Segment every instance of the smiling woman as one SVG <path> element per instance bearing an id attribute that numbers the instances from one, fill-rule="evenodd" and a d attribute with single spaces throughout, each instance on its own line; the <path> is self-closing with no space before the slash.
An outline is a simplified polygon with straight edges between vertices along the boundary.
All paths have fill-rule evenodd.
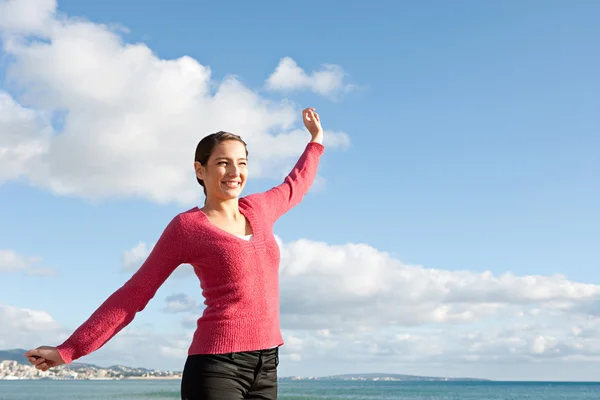
<path id="1" fill-rule="evenodd" d="M 206 186 L 205 182 L 209 160 L 217 167 L 223 176 L 227 175 L 238 170 L 240 177 L 232 181 L 231 188 L 240 187 L 240 194 L 246 179 L 248 150 L 246 148 L 246 143 L 237 135 L 227 132 L 221 131 L 207 136 L 200 141 L 196 149 L 194 166 L 199 184 L 204 187 L 204 193 L 207 194 Z"/>
<path id="2" fill-rule="evenodd" d="M 196 150 L 194 166 L 199 184 L 203 187 L 206 198 L 205 205 L 202 209 L 211 223 L 223 230 L 235 235 L 252 237 L 252 228 L 244 216 L 234 213 L 230 215 L 219 208 L 228 201 L 237 199 L 244 188 L 248 173 L 247 162 L 248 153 L 245 142 L 238 136 L 231 133 L 221 131 L 203 138 L 199 143 Z"/>
<path id="3" fill-rule="evenodd" d="M 180 264 L 191 264 L 201 283 L 206 308 L 197 325 L 184 368 L 181 390 L 182 399 L 226 400 L 241 399 L 277 399 L 278 348 L 283 344 L 279 318 L 279 278 L 280 252 L 271 228 L 276 220 L 301 201 L 313 183 L 323 151 L 323 132 L 318 114 L 311 108 L 303 110 L 303 121 L 311 136 L 311 140 L 293 169 L 281 184 L 263 193 L 239 198 L 247 178 L 247 149 L 242 139 L 230 133 L 220 132 L 204 137 L 197 146 L 194 165 L 198 182 L 203 186 L 206 196 L 205 205 L 178 214 L 168 225 L 141 268 L 118 290 L 114 293 L 63 343 L 57 347 L 42 346 L 25 353 L 31 363 L 44 370 L 75 360 L 100 348 L 133 320 L 137 312 L 143 310 L 164 282 Z"/>

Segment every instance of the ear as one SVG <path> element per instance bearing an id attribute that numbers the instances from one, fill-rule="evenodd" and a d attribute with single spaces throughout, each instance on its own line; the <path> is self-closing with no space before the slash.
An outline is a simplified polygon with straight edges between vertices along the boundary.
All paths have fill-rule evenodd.
<path id="1" fill-rule="evenodd" d="M 194 168 L 196 173 L 196 177 L 199 179 L 204 180 L 205 172 L 205 168 L 200 162 L 196 161 L 194 163 Z"/>

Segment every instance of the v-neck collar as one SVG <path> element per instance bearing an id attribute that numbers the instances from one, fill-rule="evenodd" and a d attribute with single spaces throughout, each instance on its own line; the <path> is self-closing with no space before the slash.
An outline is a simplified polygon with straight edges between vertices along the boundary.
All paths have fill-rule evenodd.
<path id="1" fill-rule="evenodd" d="M 258 230 L 258 224 L 255 223 L 254 218 L 254 214 L 251 208 L 244 205 L 241 198 L 238 204 L 238 209 L 250 226 L 252 232 L 251 234 L 252 236 L 249 240 L 243 237 L 238 236 L 227 231 L 217 226 L 211 222 L 208 216 L 200 207 L 196 207 L 198 211 L 206 222 L 209 227 L 214 231 L 218 233 L 242 242 L 248 243 L 256 241 Z"/>

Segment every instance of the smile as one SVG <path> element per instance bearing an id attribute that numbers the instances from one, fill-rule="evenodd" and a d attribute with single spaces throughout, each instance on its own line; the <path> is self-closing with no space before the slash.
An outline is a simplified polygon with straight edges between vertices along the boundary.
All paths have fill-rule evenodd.
<path id="1" fill-rule="evenodd" d="M 240 187 L 241 182 L 237 181 L 226 181 L 222 183 L 229 188 L 235 189 Z"/>

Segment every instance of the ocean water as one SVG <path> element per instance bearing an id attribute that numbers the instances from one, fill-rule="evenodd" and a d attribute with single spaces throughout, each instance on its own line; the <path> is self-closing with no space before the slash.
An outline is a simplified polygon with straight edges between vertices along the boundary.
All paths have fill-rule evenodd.
<path id="1" fill-rule="evenodd" d="M 600 383 L 577 383 L 525 382 L 521 383 L 507 382 L 363 382 L 299 381 L 281 381 L 279 395 L 279 400 L 447 400 L 596 400 L 600 399 Z M 48 380 L 18 381 L 0 381 L 0 400 L 30 400 L 43 398 L 57 400 L 138 400 L 142 399 L 163 400 L 180 399 L 178 380 L 163 381 L 153 380 L 89 381 L 52 381 Z"/>

